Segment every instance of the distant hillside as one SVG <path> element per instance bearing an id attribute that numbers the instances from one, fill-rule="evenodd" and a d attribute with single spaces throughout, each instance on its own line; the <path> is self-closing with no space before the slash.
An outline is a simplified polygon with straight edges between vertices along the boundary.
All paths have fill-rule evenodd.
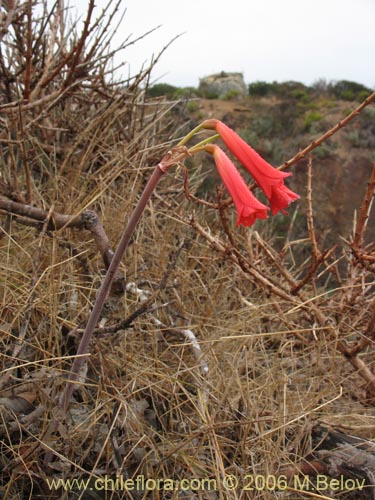
<path id="1" fill-rule="evenodd" d="M 233 128 L 265 158 L 273 165 L 279 165 L 290 158 L 341 120 L 371 93 L 370 89 L 354 82 L 344 81 L 333 83 L 318 81 L 314 86 L 308 87 L 298 82 L 271 83 L 263 82 L 256 82 L 249 85 L 249 95 L 245 97 L 230 96 L 226 99 L 209 99 L 200 97 L 197 89 L 180 89 L 164 84 L 158 84 L 148 90 L 151 97 L 163 92 L 167 98 L 183 98 L 175 116 L 177 121 L 186 120 L 195 124 L 206 118 L 213 117 L 222 120 Z M 319 235 L 331 241 L 338 235 L 347 235 L 351 230 L 354 210 L 358 208 L 364 193 L 375 157 L 375 106 L 372 104 L 347 126 L 312 152 L 313 168 L 313 186 L 317 228 L 325 231 Z M 287 182 L 292 188 L 302 194 L 302 200 L 299 204 L 299 210 L 303 210 L 305 194 L 307 158 L 293 167 L 293 177 Z M 327 226 L 331 228 L 331 233 L 327 234 Z M 211 176 L 207 183 L 213 183 Z M 300 231 L 306 230 L 301 226 Z"/>

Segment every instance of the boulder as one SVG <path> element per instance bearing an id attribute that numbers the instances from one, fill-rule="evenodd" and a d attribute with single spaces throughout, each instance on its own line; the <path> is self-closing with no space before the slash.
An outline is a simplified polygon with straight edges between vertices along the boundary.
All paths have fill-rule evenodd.
<path id="1" fill-rule="evenodd" d="M 241 73 L 231 73 L 221 72 L 221 73 L 210 75 L 201 79 L 199 83 L 199 89 L 202 95 L 203 96 L 209 98 L 217 98 L 221 99 L 225 98 L 229 98 L 237 95 L 242 96 L 247 95 L 247 87 L 244 81 L 243 74 Z"/>

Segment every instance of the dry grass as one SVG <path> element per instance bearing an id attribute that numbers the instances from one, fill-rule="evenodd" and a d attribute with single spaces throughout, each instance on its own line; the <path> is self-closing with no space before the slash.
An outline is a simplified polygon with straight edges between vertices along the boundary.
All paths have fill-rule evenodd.
<path id="1" fill-rule="evenodd" d="M 166 175 L 148 206 L 121 268 L 127 283 L 135 282 L 140 290 L 152 292 L 158 288 L 179 245 L 181 249 L 154 304 L 124 329 L 120 323 L 140 307 L 140 296 L 129 292 L 113 294 L 108 300 L 92 346 L 87 371 L 65 418 L 56 407 L 84 326 L 106 269 L 91 234 L 81 225 L 54 230 L 52 222 L 60 214 L 78 216 L 88 208 L 97 211 L 113 248 L 150 172 L 185 126 L 170 111 L 171 104 L 144 100 L 150 68 L 126 82 L 110 83 L 110 53 L 101 53 L 101 42 L 94 47 L 62 25 L 64 16 L 58 5 L 51 13 L 47 27 L 33 17 L 44 50 L 25 50 L 21 40 L 28 40 L 32 2 L 17 6 L 2 5 L 4 33 L 1 61 L 1 178 L 2 220 L 0 248 L 1 315 L 0 320 L 0 430 L 1 498 L 168 498 L 237 499 L 306 498 L 307 492 L 243 491 L 251 475 L 282 474 L 287 466 L 301 463 L 311 450 L 308 436 L 316 421 L 371 439 L 375 437 L 374 382 L 373 370 L 374 302 L 373 247 L 364 247 L 365 224 L 375 186 L 370 182 L 354 233 L 328 253 L 318 248 L 313 231 L 313 190 L 303 167 L 297 173 L 306 176 L 309 236 L 303 239 L 293 231 L 293 218 L 288 232 L 281 237 L 270 230 L 269 222 L 258 223 L 254 229 L 233 230 L 234 216 L 231 206 L 217 210 L 186 201 L 181 170 Z M 111 477 L 134 478 L 140 475 L 156 479 L 216 479 L 217 491 L 109 491 L 51 491 L 46 479 L 92 479 Z M 42 208 L 46 215 L 44 223 L 6 208 L 6 200 Z M 182 331 L 189 328 L 200 341 L 202 360 L 197 359 Z M 193 193 L 208 173 L 196 167 L 189 180 Z M 230 473 L 240 479 L 238 489 L 227 492 L 222 479 Z M 91 41 L 102 40 L 101 25 L 91 20 Z M 318 498 L 333 498 L 333 492 L 315 492 Z M 51 433 L 51 421 L 60 420 L 59 430 Z M 43 462 L 48 451 L 54 452 L 49 464 Z M 202 361 L 208 364 L 208 373 L 202 372 Z"/>

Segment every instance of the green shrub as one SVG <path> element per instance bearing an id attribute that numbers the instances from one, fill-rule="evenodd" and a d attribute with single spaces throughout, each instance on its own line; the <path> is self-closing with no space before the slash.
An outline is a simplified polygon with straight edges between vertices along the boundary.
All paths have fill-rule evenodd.
<path id="1" fill-rule="evenodd" d="M 290 92 L 290 96 L 304 103 L 308 103 L 311 101 L 311 97 L 307 91 L 308 90 L 302 89 L 295 89 Z"/>
<path id="2" fill-rule="evenodd" d="M 313 151 L 314 156 L 315 156 L 320 159 L 324 159 L 329 157 L 333 155 L 337 146 L 338 145 L 334 142 L 329 140 L 327 140 Z"/>
<path id="3" fill-rule="evenodd" d="M 238 130 L 238 134 L 242 137 L 243 140 L 249 144 L 256 150 L 259 146 L 259 137 L 257 133 L 254 130 L 242 128 Z"/>
<path id="4" fill-rule="evenodd" d="M 321 108 L 324 108 L 333 109 L 337 107 L 337 102 L 334 100 L 326 98 L 321 98 L 323 99 L 319 99 L 319 103 Z"/>
<path id="5" fill-rule="evenodd" d="M 350 127 L 347 132 L 346 136 L 352 146 L 360 148 L 367 149 L 375 150 L 375 108 L 371 107 L 367 107 L 358 117 L 360 127 L 354 129 Z"/>
<path id="6" fill-rule="evenodd" d="M 373 91 L 362 84 L 355 82 L 346 80 L 342 80 L 335 82 L 328 82 L 322 79 L 317 81 L 311 86 L 307 86 L 302 83 L 297 81 L 273 82 L 257 81 L 249 84 L 248 88 L 250 96 L 261 96 L 274 95 L 283 98 L 292 98 L 307 103 L 311 101 L 312 95 L 332 95 L 339 99 L 351 101 L 355 100 L 362 101 Z"/>
<path id="7" fill-rule="evenodd" d="M 353 131 L 348 131 L 346 134 L 347 139 L 352 147 L 354 148 L 358 148 L 361 147 L 360 134 L 358 130 L 351 130 Z"/>
<path id="8" fill-rule="evenodd" d="M 361 121 L 361 126 L 366 127 L 370 126 L 374 123 L 375 119 L 375 107 L 366 107 L 359 116 L 359 120 Z"/>
<path id="9" fill-rule="evenodd" d="M 207 99 L 217 99 L 219 98 L 219 94 L 217 91 L 209 90 L 202 90 L 201 92 L 203 97 Z"/>
<path id="10" fill-rule="evenodd" d="M 313 110 L 306 113 L 304 121 L 303 127 L 305 131 L 311 131 L 312 125 L 317 122 L 318 122 L 322 119 L 322 115 L 317 111 Z"/>
<path id="11" fill-rule="evenodd" d="M 165 83 L 159 83 L 152 86 L 147 89 L 147 98 L 153 98 L 163 96 L 169 99 L 187 99 L 199 96 L 199 90 L 193 87 L 178 87 Z"/>
<path id="12" fill-rule="evenodd" d="M 360 96 L 365 95 L 365 99 L 372 91 L 370 89 L 363 85 L 356 82 L 345 80 L 342 80 L 330 85 L 330 90 L 337 98 L 350 101 L 355 100 L 360 100 Z"/>
<path id="13" fill-rule="evenodd" d="M 223 100 L 229 101 L 233 99 L 235 99 L 241 94 L 239 90 L 231 89 L 233 90 L 229 90 L 223 97 Z"/>
<path id="14" fill-rule="evenodd" d="M 274 90 L 276 95 L 283 98 L 293 97 L 292 93 L 293 94 L 297 95 L 307 91 L 308 87 L 300 82 L 292 81 L 285 81 L 287 82 L 274 83 Z"/>
<path id="15" fill-rule="evenodd" d="M 341 99 L 349 101 L 353 101 L 355 98 L 355 94 L 353 90 L 349 89 L 341 92 L 340 97 Z"/>
<path id="16" fill-rule="evenodd" d="M 320 78 L 313 83 L 311 87 L 312 90 L 319 94 L 324 94 L 329 92 L 330 86 L 331 85 L 326 79 Z"/>
<path id="17" fill-rule="evenodd" d="M 249 95 L 258 96 L 265 96 L 274 93 L 274 83 L 270 83 L 263 81 L 257 81 L 248 85 L 248 87 Z"/>
<path id="18" fill-rule="evenodd" d="M 249 134 L 253 134 L 253 136 L 271 139 L 274 138 L 282 139 L 290 136 L 294 134 L 297 126 L 297 119 L 301 114 L 297 106 L 291 106 L 289 101 L 281 101 L 269 106 L 268 104 L 265 106 L 258 106 L 254 107 L 252 116 L 247 125 L 243 125 L 243 129 L 247 129 Z"/>
<path id="19" fill-rule="evenodd" d="M 294 81 L 288 81 L 279 83 L 275 81 L 271 83 L 263 81 L 258 81 L 251 83 L 248 87 L 250 96 L 261 96 L 274 95 L 283 98 L 291 98 L 299 100 L 303 102 L 310 102 L 312 88 L 307 86 L 300 82 Z"/>
<path id="20" fill-rule="evenodd" d="M 180 88 L 176 88 L 176 89 L 173 94 L 173 98 L 177 99 L 181 99 L 195 97 L 199 96 L 199 90 L 193 87 L 182 87 Z"/>
<path id="21" fill-rule="evenodd" d="M 160 83 L 152 86 L 147 89 L 147 97 L 152 98 L 161 96 L 165 96 L 169 98 L 173 98 L 174 95 L 178 88 L 169 84 L 165 83 Z"/>
<path id="22" fill-rule="evenodd" d="M 263 150 L 268 161 L 275 165 L 282 163 L 284 155 L 284 145 L 283 141 L 277 138 L 271 139 L 265 139 L 263 142 Z"/>
<path id="23" fill-rule="evenodd" d="M 189 101 L 186 105 L 186 109 L 190 112 L 194 112 L 198 110 L 200 106 L 198 102 L 195 100 L 191 100 L 193 101 Z"/>
<path id="24" fill-rule="evenodd" d="M 362 90 L 357 94 L 356 99 L 357 100 L 361 102 L 365 100 L 369 95 L 371 91 L 366 90 Z"/>
<path id="25" fill-rule="evenodd" d="M 279 132 L 280 126 L 280 122 L 272 115 L 274 114 L 267 114 L 255 116 L 251 121 L 250 129 L 254 132 L 261 137 L 269 137 L 275 135 Z"/>
<path id="26" fill-rule="evenodd" d="M 296 132 L 297 121 L 302 111 L 299 106 L 292 105 L 288 100 L 283 100 L 278 104 L 273 107 L 272 113 L 273 131 L 274 135 L 280 138 L 284 138 L 289 137 Z"/>

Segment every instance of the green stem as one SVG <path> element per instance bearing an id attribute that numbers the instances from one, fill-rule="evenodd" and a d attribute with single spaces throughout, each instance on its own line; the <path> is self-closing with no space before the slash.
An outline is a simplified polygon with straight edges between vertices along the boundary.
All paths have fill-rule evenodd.
<path id="1" fill-rule="evenodd" d="M 187 134 L 177 145 L 178 146 L 176 147 L 185 145 L 193 136 L 203 128 L 203 123 L 202 123 L 196 127 Z"/>
<path id="2" fill-rule="evenodd" d="M 204 146 L 214 141 L 219 138 L 220 138 L 220 134 L 216 134 L 212 136 L 208 138 L 207 138 L 190 148 L 189 151 L 190 154 L 194 154 L 203 150 L 204 150 Z"/>

